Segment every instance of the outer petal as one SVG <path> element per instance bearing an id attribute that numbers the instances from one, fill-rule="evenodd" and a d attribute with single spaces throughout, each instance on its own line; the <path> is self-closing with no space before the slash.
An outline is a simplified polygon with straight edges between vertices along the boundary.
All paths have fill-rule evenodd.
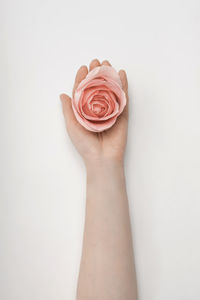
<path id="1" fill-rule="evenodd" d="M 121 88 L 122 86 L 122 84 L 119 75 L 115 69 L 113 67 L 109 66 L 100 66 L 93 69 L 93 70 L 88 73 L 84 80 L 82 80 L 78 87 L 78 89 L 84 87 L 85 83 L 99 77 L 101 77 L 109 81 L 109 80 L 113 80 L 114 81 L 120 85 Z"/>

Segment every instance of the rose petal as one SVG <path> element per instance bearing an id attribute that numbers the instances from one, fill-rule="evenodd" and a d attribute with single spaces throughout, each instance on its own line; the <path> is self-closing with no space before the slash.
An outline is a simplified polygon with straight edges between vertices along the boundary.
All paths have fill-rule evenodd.
<path id="1" fill-rule="evenodd" d="M 94 79 L 95 78 L 101 77 L 108 80 L 108 81 L 112 80 L 119 84 L 121 88 L 122 86 L 122 84 L 119 75 L 116 70 L 112 67 L 102 65 L 104 66 L 99 66 L 95 68 L 89 72 L 84 80 L 82 81 L 81 82 L 79 86 L 80 86 L 81 89 L 85 84 L 86 83 Z"/>

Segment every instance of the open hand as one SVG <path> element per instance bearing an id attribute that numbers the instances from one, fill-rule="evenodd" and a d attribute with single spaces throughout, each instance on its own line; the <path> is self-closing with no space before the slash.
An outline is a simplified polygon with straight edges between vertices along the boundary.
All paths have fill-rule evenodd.
<path id="1" fill-rule="evenodd" d="M 98 133 L 93 132 L 89 131 L 80 125 L 76 119 L 72 108 L 71 99 L 67 94 L 61 94 L 60 96 L 62 103 L 63 111 L 65 119 L 67 131 L 73 143 L 80 154 L 83 158 L 86 164 L 96 161 L 102 161 L 109 160 L 122 162 L 124 157 L 124 153 L 126 144 L 128 124 L 128 85 L 126 73 L 124 70 L 120 70 L 119 75 L 122 83 L 122 87 L 126 95 L 127 99 L 127 103 L 124 110 L 117 120 L 115 124 L 109 129 L 105 131 Z M 77 87 L 81 81 L 85 78 L 88 73 L 88 69 L 87 66 L 81 66 L 77 72 L 73 89 L 73 96 Z M 93 69 L 98 66 L 103 65 L 111 66 L 111 64 L 106 60 L 101 63 L 96 59 L 95 59 L 90 62 L 89 71 Z"/>

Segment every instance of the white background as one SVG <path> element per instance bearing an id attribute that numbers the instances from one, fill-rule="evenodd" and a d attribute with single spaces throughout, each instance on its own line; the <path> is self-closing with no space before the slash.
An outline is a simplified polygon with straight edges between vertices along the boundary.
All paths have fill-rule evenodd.
<path id="1" fill-rule="evenodd" d="M 140 300 L 200 300 L 200 292 L 200 110 L 200 5 L 198 0 L 140 1 L 91 1 L 3 0 L 1 4 L 1 55 L 0 158 L 1 162 L 0 221 L 1 244 L 0 251 L 0 300 L 75 300 L 76 282 L 79 268 L 84 216 L 85 194 L 85 172 L 83 164 L 66 134 L 58 95 L 62 92 L 71 93 L 75 73 L 81 64 L 88 64 L 92 58 L 109 59 L 116 69 L 123 68 L 127 70 L 130 90 L 130 123 L 126 162 L 127 185 L 129 197 Z"/>

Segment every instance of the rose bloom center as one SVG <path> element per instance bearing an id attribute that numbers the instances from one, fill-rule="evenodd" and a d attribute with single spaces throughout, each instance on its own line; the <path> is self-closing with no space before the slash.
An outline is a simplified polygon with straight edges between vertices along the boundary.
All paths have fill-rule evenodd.
<path id="1" fill-rule="evenodd" d="M 94 97 L 90 102 L 89 104 L 88 102 L 88 106 L 89 110 L 97 116 L 100 117 L 106 114 L 106 113 L 108 109 L 108 105 L 107 101 L 104 96 L 97 96 L 99 97 Z"/>

